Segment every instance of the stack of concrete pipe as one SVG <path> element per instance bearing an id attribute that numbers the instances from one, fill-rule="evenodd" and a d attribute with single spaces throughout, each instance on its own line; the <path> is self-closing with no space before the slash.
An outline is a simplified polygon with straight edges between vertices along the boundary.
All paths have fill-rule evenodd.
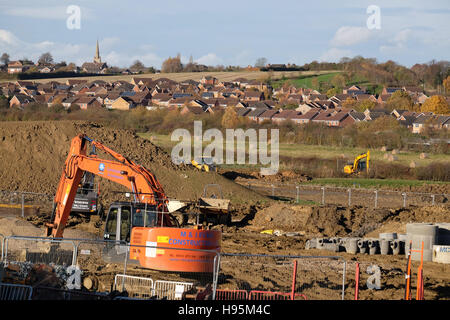
<path id="1" fill-rule="evenodd" d="M 417 261 L 421 261 L 421 254 L 422 242 L 423 244 L 423 261 L 431 261 L 443 263 L 450 263 L 450 223 L 410 223 L 406 225 L 407 233 L 407 237 L 405 245 L 406 249 L 406 255 L 410 248 L 412 250 L 410 259 Z"/>
<path id="2" fill-rule="evenodd" d="M 307 249 L 317 249 L 338 252 L 343 251 L 354 254 L 359 253 L 373 255 L 377 254 L 386 255 L 396 255 L 403 254 L 408 255 L 410 248 L 410 242 L 412 245 L 411 259 L 419 262 L 421 258 L 421 253 L 415 251 L 421 251 L 422 241 L 424 245 L 423 256 L 423 261 L 433 261 L 445 263 L 450 263 L 450 223 L 438 223 L 434 224 L 428 223 L 410 223 L 406 225 L 407 234 L 387 233 L 380 233 L 378 238 L 354 238 L 346 237 L 340 238 L 336 237 L 332 238 L 314 238 L 307 241 L 305 247 Z"/>
<path id="3" fill-rule="evenodd" d="M 314 238 L 307 241 L 306 240 L 305 249 L 315 249 L 326 250 L 336 252 L 345 252 L 354 254 L 358 253 L 374 255 L 377 254 L 392 254 L 396 255 L 402 253 L 404 249 L 404 236 L 400 235 L 401 239 L 394 233 L 389 234 L 380 234 L 380 238 L 358 238 L 354 237 L 332 238 Z"/>

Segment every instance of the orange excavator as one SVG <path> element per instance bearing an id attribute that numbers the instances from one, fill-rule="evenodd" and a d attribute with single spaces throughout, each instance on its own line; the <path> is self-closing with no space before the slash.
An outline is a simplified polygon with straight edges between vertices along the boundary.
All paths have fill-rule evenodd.
<path id="1" fill-rule="evenodd" d="M 117 252 L 116 258 L 123 256 L 124 249 L 129 245 L 129 260 L 147 268 L 164 271 L 191 272 L 212 272 L 216 253 L 220 251 L 221 239 L 221 232 L 216 230 L 203 230 L 199 228 L 180 228 L 177 220 L 168 211 L 168 199 L 160 183 L 150 171 L 100 143 L 93 140 L 81 133 L 72 140 L 70 150 L 62 173 L 54 200 L 54 205 L 50 223 L 47 223 L 46 236 L 62 239 L 64 229 L 71 211 L 78 187 L 84 173 L 88 172 L 122 185 L 129 189 L 134 198 L 134 202 L 115 202 L 111 204 L 105 222 L 104 239 L 110 244 L 108 253 Z M 97 149 L 111 156 L 113 160 L 100 159 L 97 155 Z M 87 151 L 88 142 L 92 145 L 92 151 L 88 156 Z M 110 254 L 105 254 L 104 259 L 113 261 Z"/>

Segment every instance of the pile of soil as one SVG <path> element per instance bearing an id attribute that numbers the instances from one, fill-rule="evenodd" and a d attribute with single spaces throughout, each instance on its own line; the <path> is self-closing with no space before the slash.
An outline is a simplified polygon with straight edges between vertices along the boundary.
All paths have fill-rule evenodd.
<path id="1" fill-rule="evenodd" d="M 304 182 L 312 180 L 310 176 L 303 174 L 290 170 L 284 170 L 280 171 L 276 174 L 272 175 L 261 175 L 259 171 L 248 169 L 243 169 L 237 170 L 236 168 L 232 170 L 221 170 L 220 173 L 225 177 L 236 182 L 240 183 L 244 183 L 247 181 L 256 180 L 266 182 L 272 182 L 276 183 L 283 182 L 288 182 L 295 183 Z"/>
<path id="2" fill-rule="evenodd" d="M 38 218 L 30 219 L 30 221 L 25 220 L 21 218 L 13 217 L 0 217 L 0 235 L 5 236 L 17 236 L 40 237 L 44 237 L 45 229 L 42 223 L 36 223 L 34 220 Z M 90 239 L 93 239 L 97 237 L 92 227 L 88 232 L 88 225 L 84 224 L 76 228 L 71 228 L 71 222 L 72 216 L 69 220 L 68 227 L 67 229 L 66 227 L 64 236 L 67 238 Z M 0 240 L 2 240 L 1 236 Z"/>
<path id="3" fill-rule="evenodd" d="M 413 222 L 448 222 L 448 208 L 435 206 L 434 207 L 412 208 L 390 209 L 376 209 L 358 206 L 346 207 L 333 205 L 319 206 L 307 206 L 283 204 L 278 203 L 267 207 L 257 212 L 254 217 L 250 222 L 251 227 L 259 230 L 270 229 L 277 229 L 283 232 L 299 232 L 309 237 L 318 236 L 332 237 L 337 236 L 343 236 L 364 237 L 362 236 L 378 237 L 378 233 L 383 232 L 392 232 L 405 233 L 406 223 Z"/>
<path id="4" fill-rule="evenodd" d="M 227 179 L 216 173 L 206 173 L 187 167 L 178 166 L 172 163 L 170 155 L 147 140 L 136 135 L 133 131 L 106 127 L 100 124 L 82 121 L 78 122 L 68 121 L 32 121 L 28 122 L 3 122 L 0 128 L 0 158 L 2 162 L 0 169 L 0 190 L 8 190 L 44 193 L 51 195 L 55 193 L 71 143 L 71 139 L 82 132 L 92 139 L 99 142 L 150 170 L 161 183 L 168 197 L 184 200 L 195 200 L 200 197 L 206 184 L 219 184 L 222 188 L 224 197 L 232 200 L 246 202 L 256 201 L 263 198 L 259 195 Z M 113 191 L 128 191 L 123 187 L 104 179 L 95 179 L 100 185 L 101 202 L 104 206 L 116 200 L 121 200 L 119 195 Z M 99 151 L 99 158 L 112 159 Z"/>

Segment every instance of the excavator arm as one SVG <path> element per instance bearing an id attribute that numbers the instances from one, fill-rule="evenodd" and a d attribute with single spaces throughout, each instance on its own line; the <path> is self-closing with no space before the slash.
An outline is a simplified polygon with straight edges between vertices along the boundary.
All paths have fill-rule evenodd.
<path id="1" fill-rule="evenodd" d="M 98 142 L 92 140 L 82 133 L 72 140 L 71 147 L 62 173 L 54 200 L 54 206 L 52 214 L 51 223 L 47 223 L 47 236 L 51 236 L 57 238 L 61 238 L 71 210 L 78 186 L 85 171 L 91 172 L 96 175 L 122 185 L 131 190 L 136 200 L 134 201 L 156 206 L 158 212 L 167 212 L 167 206 L 168 200 L 162 187 L 154 175 L 145 168 L 135 163 Z M 99 149 L 112 156 L 115 160 L 108 160 L 97 158 L 96 149 Z M 90 142 L 93 148 L 93 152 L 87 156 L 87 142 Z"/>

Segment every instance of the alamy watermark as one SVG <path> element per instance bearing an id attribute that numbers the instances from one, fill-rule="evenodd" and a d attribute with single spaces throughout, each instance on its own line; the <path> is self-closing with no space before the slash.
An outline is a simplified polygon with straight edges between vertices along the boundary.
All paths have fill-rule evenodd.
<path id="1" fill-rule="evenodd" d="M 78 31 L 81 27 L 81 9 L 79 6 L 75 5 L 71 5 L 67 7 L 66 12 L 69 16 L 66 21 L 66 25 L 69 30 L 73 30 L 78 29 Z"/>
<path id="2" fill-rule="evenodd" d="M 259 164 L 266 167 L 261 167 L 260 172 L 263 175 L 273 175 L 277 173 L 279 168 L 279 129 L 261 129 L 257 130 L 251 128 L 244 131 L 243 129 L 226 129 L 225 136 L 225 140 L 222 132 L 218 129 L 209 129 L 203 132 L 201 121 L 194 121 L 194 138 L 187 129 L 175 129 L 171 136 L 171 140 L 180 142 L 174 146 L 171 153 L 171 157 L 174 164 L 189 163 L 193 160 L 198 162 L 205 158 L 209 158 L 213 159 L 215 164 L 219 165 L 224 164 L 246 164 L 255 165 Z M 207 145 L 203 148 L 203 142 L 212 142 Z M 270 145 L 270 153 L 267 151 Z M 246 157 L 248 148 L 248 160 Z"/>
<path id="3" fill-rule="evenodd" d="M 367 18 L 366 24 L 368 29 L 370 30 L 377 29 L 381 29 L 381 10 L 379 6 L 375 5 L 369 5 L 371 6 L 367 7 L 366 13 L 371 15 Z"/>

